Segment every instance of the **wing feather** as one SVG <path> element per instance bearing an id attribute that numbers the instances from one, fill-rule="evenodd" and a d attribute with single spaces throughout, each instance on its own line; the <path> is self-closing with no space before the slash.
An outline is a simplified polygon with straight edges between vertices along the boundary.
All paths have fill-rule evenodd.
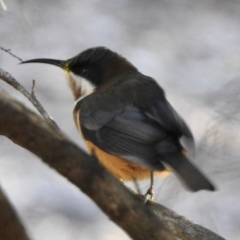
<path id="1" fill-rule="evenodd" d="M 85 138 L 107 152 L 124 158 L 132 162 L 154 169 L 162 169 L 163 165 L 159 160 L 159 154 L 163 155 L 173 151 L 182 150 L 178 139 L 183 136 L 193 140 L 191 132 L 185 123 L 182 119 L 166 100 L 163 90 L 151 79 L 147 77 L 142 77 L 139 79 L 130 79 L 99 93 L 92 94 L 82 100 L 78 107 L 81 109 L 79 110 L 82 132 Z"/>

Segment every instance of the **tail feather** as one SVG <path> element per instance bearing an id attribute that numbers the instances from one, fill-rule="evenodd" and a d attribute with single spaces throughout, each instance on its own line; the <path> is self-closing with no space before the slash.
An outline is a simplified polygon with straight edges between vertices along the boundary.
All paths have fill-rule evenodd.
<path id="1" fill-rule="evenodd" d="M 216 189 L 215 188 L 211 182 L 191 163 L 182 153 L 175 153 L 173 154 L 169 154 L 168 156 L 164 156 L 164 163 L 170 167 L 180 178 L 183 182 L 189 189 L 193 191 L 206 190 L 214 191 Z"/>

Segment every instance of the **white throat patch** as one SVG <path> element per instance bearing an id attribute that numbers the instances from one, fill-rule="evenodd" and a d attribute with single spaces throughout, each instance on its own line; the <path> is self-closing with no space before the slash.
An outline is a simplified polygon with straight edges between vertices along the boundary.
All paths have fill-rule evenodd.
<path id="1" fill-rule="evenodd" d="M 91 82 L 84 78 L 77 75 L 72 72 L 67 72 L 68 78 L 68 82 L 71 89 L 75 97 L 75 100 L 78 101 L 82 99 L 88 95 L 94 92 L 95 88 L 95 87 Z"/>

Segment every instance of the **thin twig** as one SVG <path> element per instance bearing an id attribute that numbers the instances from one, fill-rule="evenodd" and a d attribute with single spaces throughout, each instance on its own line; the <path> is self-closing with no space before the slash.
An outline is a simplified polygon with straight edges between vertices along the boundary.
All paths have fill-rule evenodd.
<path id="1" fill-rule="evenodd" d="M 9 54 L 15 58 L 22 62 L 23 60 L 22 59 L 11 52 L 11 49 L 6 49 L 2 47 L 0 47 L 1 50 Z M 0 1 L 1 1 L 2 0 L 0 0 Z"/>
<path id="2" fill-rule="evenodd" d="M 44 118 L 46 120 L 53 126 L 58 129 L 59 129 L 58 125 L 56 123 L 46 111 L 43 107 L 42 105 L 37 99 L 35 95 L 35 81 L 33 81 L 33 84 L 31 93 L 24 87 L 18 82 L 17 82 L 15 78 L 14 78 L 7 72 L 0 68 L 0 79 L 7 83 L 22 93 L 36 108 L 39 112 Z"/>
<path id="3" fill-rule="evenodd" d="M 33 84 L 32 86 L 31 93 L 27 92 L 29 91 L 27 90 L 7 72 L 1 69 L 0 70 L 0 78 L 7 83 L 22 93 L 36 108 L 43 117 L 52 125 L 56 128 L 59 129 L 58 125 L 56 123 L 43 107 L 41 103 L 37 100 L 35 93 L 35 80 L 33 80 Z M 22 59 L 11 52 L 11 49 L 6 49 L 2 47 L 0 47 L 0 49 L 9 54 L 13 57 L 17 59 L 22 62 L 23 61 Z"/>
<path id="4" fill-rule="evenodd" d="M 35 93 L 35 89 L 36 83 L 35 85 L 35 81 L 33 78 L 32 85 L 31 93 L 32 97 L 34 97 L 36 99 Z"/>

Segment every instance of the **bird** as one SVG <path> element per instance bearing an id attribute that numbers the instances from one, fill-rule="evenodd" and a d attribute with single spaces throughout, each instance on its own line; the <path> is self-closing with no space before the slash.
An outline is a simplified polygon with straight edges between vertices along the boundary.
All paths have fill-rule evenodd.
<path id="1" fill-rule="evenodd" d="M 156 175 L 164 175 L 170 172 L 174 172 L 178 178 L 189 190 L 194 191 L 205 190 L 214 191 L 215 187 L 207 177 L 193 164 L 188 156 L 188 152 L 181 142 L 183 138 L 194 147 L 194 137 L 189 127 L 168 101 L 165 92 L 155 79 L 141 73 L 134 65 L 121 55 L 105 47 L 94 47 L 85 50 L 70 59 L 62 60 L 43 58 L 34 59 L 21 62 L 22 63 L 42 63 L 49 64 L 62 68 L 66 74 L 67 81 L 76 102 L 73 112 L 73 115 L 76 127 L 82 136 L 90 153 L 95 155 L 105 168 L 117 178 L 123 181 L 135 181 L 150 178 L 150 186 L 146 194 L 151 199 L 153 195 L 153 177 Z"/>

